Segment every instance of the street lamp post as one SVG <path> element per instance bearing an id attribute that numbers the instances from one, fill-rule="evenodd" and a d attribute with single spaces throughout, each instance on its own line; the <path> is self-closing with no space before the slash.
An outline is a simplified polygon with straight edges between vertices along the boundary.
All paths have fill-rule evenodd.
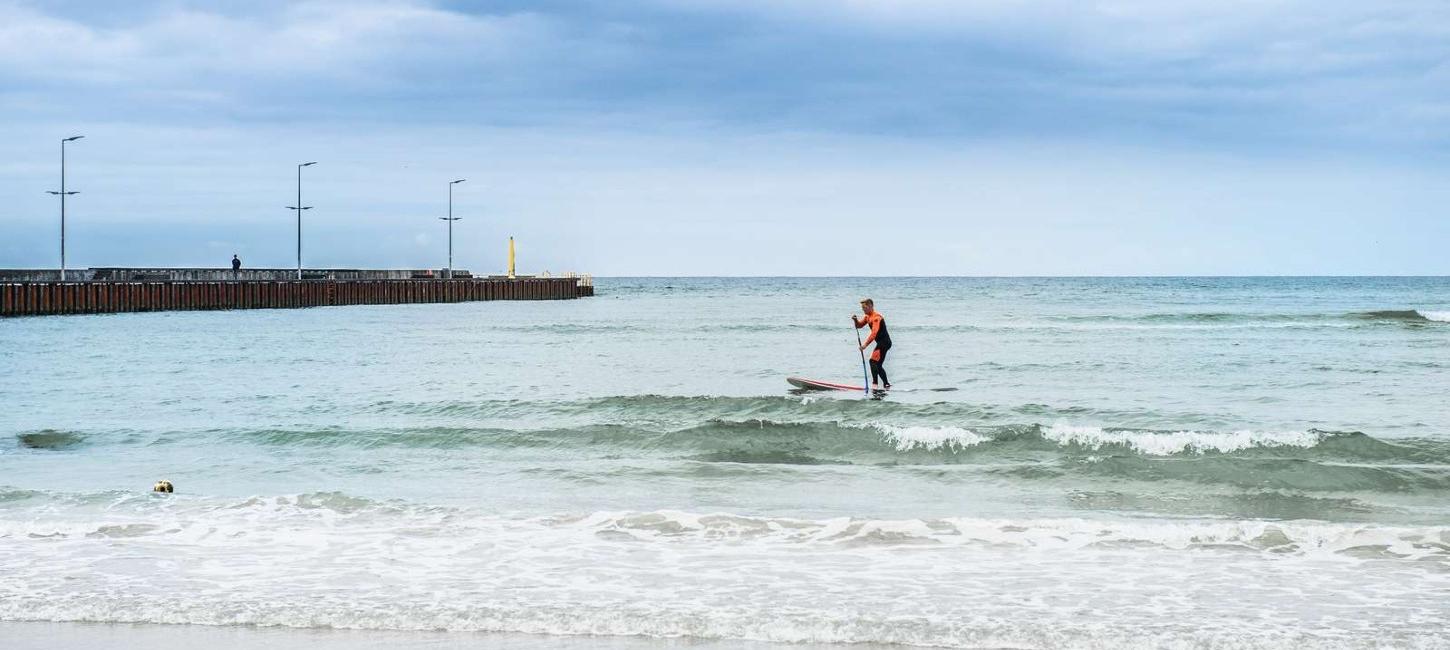
<path id="1" fill-rule="evenodd" d="M 61 180 L 60 191 L 48 191 L 49 194 L 60 196 L 61 213 L 60 242 L 60 278 L 63 283 L 67 280 L 66 253 L 65 241 L 66 237 L 66 197 L 79 193 L 75 191 L 66 191 L 66 144 L 84 137 L 83 135 L 69 137 L 61 140 Z"/>
<path id="2" fill-rule="evenodd" d="M 452 259 L 453 247 L 452 237 L 453 227 L 453 222 L 462 219 L 453 216 L 453 186 L 459 183 L 465 182 L 466 179 L 458 179 L 450 182 L 448 186 L 449 191 L 448 208 L 448 216 L 439 218 L 448 222 L 448 262 L 446 274 L 447 279 L 453 279 L 453 263 Z"/>
<path id="3" fill-rule="evenodd" d="M 301 189 L 302 168 L 316 164 L 316 161 L 302 163 L 297 165 L 297 200 L 295 206 L 286 206 L 290 209 L 295 211 L 297 216 L 297 279 L 302 280 L 302 214 L 304 210 L 311 209 L 312 206 L 302 206 Z"/>

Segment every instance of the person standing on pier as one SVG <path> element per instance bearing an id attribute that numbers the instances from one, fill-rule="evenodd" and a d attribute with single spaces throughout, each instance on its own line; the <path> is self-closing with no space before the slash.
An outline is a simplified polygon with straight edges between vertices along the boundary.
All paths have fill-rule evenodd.
<path id="1" fill-rule="evenodd" d="M 234 255 L 231 261 L 231 266 L 234 273 L 238 272 L 241 268 L 241 262 L 237 254 Z"/>

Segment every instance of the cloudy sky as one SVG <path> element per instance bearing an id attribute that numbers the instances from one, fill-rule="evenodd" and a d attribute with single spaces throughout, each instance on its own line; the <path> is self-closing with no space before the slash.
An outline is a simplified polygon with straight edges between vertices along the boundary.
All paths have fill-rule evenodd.
<path id="1" fill-rule="evenodd" d="M 293 265 L 295 163 L 316 160 L 304 175 L 306 264 L 335 267 L 441 267 L 446 255 L 447 181 L 457 178 L 455 265 L 477 271 L 501 269 L 508 235 L 519 238 L 523 270 L 581 270 L 603 275 L 927 275 L 1450 274 L 1450 5 L 1442 0 L 665 0 L 444 2 L 0 0 L 0 267 L 54 267 L 58 262 L 58 170 L 60 137 L 84 134 L 68 151 L 70 265 L 223 265 L 236 251 L 250 267 Z"/>

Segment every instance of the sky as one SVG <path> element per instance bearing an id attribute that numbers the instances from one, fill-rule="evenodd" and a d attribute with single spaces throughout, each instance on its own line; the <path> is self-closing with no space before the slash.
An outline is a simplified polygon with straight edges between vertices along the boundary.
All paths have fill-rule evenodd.
<path id="1" fill-rule="evenodd" d="M 503 269 L 508 236 L 517 237 L 521 270 L 614 275 L 1450 275 L 1450 4 L 1440 0 L 666 0 L 554 1 L 0 1 L 0 267 L 55 268 L 59 259 L 59 147 L 61 137 L 86 135 L 68 146 L 67 258 L 69 266 L 225 266 L 235 252 L 249 268 L 295 265 L 297 163 L 318 161 L 302 173 L 304 265 L 339 268 L 441 268 L 447 261 L 448 182 L 455 179 L 454 267 L 492 273 Z"/>

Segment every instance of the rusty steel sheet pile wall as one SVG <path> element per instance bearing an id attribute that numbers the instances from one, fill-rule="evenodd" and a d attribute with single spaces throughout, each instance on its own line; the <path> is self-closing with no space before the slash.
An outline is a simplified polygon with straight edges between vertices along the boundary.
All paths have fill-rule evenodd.
<path id="1" fill-rule="evenodd" d="M 175 310 L 209 310 L 287 308 L 380 304 L 440 303 L 503 300 L 565 300 L 594 295 L 592 283 L 571 278 L 415 280 L 350 280 L 127 282 L 0 282 L 0 316 L 87 314 Z"/>

